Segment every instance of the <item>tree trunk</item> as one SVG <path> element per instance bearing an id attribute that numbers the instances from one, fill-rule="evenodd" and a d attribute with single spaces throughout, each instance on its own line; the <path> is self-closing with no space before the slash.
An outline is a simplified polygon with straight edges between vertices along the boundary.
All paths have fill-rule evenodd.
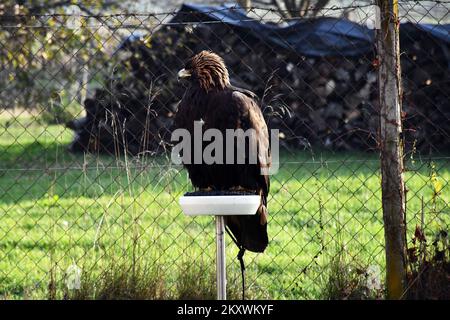
<path id="1" fill-rule="evenodd" d="M 380 114 L 380 133 L 383 217 L 385 236 L 387 299 L 401 299 L 404 293 L 406 281 L 406 231 L 405 208 L 405 190 L 403 178 L 403 162 L 401 104 L 401 76 L 399 52 L 399 25 L 397 0 L 377 0 L 377 4 L 380 10 L 381 28 L 377 33 L 378 57 L 380 61 L 379 74 Z"/>
<path id="2" fill-rule="evenodd" d="M 252 4 L 251 0 L 238 0 L 237 3 L 242 7 L 246 9 L 246 11 L 249 11 L 252 5 Z"/>

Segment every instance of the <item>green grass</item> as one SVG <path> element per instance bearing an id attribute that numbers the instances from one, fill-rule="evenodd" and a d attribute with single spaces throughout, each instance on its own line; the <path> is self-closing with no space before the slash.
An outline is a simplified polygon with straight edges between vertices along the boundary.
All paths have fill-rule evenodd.
<path id="1" fill-rule="evenodd" d="M 214 298 L 214 265 L 215 253 L 213 220 L 208 217 L 189 218 L 183 215 L 177 201 L 190 186 L 186 172 L 170 164 L 164 157 L 153 159 L 114 159 L 104 156 L 70 154 L 65 150 L 73 134 L 59 125 L 42 126 L 29 113 L 11 116 L 4 110 L 0 118 L 0 297 L 17 299 L 30 298 Z M 335 256 L 345 256 L 346 268 L 364 269 L 377 264 L 383 273 L 384 260 L 380 181 L 378 156 L 374 154 L 299 151 L 292 154 L 282 153 L 280 172 L 272 178 L 269 202 L 269 229 L 270 245 L 264 254 L 246 253 L 248 294 L 250 298 L 305 299 L 329 297 L 331 279 L 336 269 Z M 414 161 L 408 161 L 408 171 L 405 175 L 408 192 L 407 216 L 410 230 L 419 222 L 423 196 L 427 233 L 431 237 L 435 230 L 448 228 L 450 221 L 449 201 L 450 163 L 444 159 L 434 160 L 436 179 L 431 179 L 431 170 L 428 162 L 415 157 Z M 228 238 L 227 248 L 230 297 L 238 299 L 240 294 L 240 280 L 239 265 L 235 258 L 237 250 Z M 67 291 L 65 271 L 74 264 L 82 270 L 80 290 Z"/>

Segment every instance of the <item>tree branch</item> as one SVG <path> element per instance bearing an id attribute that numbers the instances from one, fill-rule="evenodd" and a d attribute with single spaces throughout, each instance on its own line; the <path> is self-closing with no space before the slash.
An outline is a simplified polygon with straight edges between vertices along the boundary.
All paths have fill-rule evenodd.
<path id="1" fill-rule="evenodd" d="M 60 0 L 62 1 L 57 1 L 53 3 L 43 4 L 32 7 L 28 9 L 29 13 L 34 15 L 35 14 L 39 14 L 43 12 L 43 11 L 47 11 L 48 9 L 52 9 L 71 4 L 72 1 L 70 0 Z"/>
<path id="2" fill-rule="evenodd" d="M 290 17 L 287 11 L 284 10 L 278 2 L 277 0 L 272 0 L 272 4 L 275 6 L 276 6 L 277 9 L 284 19 L 289 19 Z"/>

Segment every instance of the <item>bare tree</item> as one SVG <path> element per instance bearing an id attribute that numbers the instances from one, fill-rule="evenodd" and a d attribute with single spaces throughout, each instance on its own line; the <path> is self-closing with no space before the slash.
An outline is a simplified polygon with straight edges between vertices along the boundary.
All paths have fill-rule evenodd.
<path id="1" fill-rule="evenodd" d="M 377 34 L 378 55 L 380 60 L 379 75 L 380 122 L 382 194 L 383 215 L 385 235 L 386 267 L 386 275 L 387 297 L 391 299 L 399 299 L 403 297 L 406 280 L 406 249 L 405 188 L 403 174 L 404 169 L 403 162 L 402 120 L 401 115 L 402 111 L 401 98 L 402 94 L 401 85 L 400 53 L 399 42 L 399 24 L 397 0 L 377 0 L 377 4 L 380 9 L 381 27 Z"/>
<path id="2" fill-rule="evenodd" d="M 252 6 L 252 1 L 250 0 L 238 0 L 237 2 L 239 5 L 247 10 L 249 10 Z"/>
<path id="3" fill-rule="evenodd" d="M 310 16 L 315 17 L 319 11 L 325 7 L 331 0 L 254 0 L 255 3 L 271 6 L 275 7 L 284 19 L 289 19 L 297 17 L 303 17 Z"/>

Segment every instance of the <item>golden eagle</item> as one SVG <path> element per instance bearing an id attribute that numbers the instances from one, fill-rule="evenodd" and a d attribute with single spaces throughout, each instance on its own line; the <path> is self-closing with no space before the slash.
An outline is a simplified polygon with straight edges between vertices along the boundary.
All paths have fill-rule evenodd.
<path id="1" fill-rule="evenodd" d="M 240 248 L 255 252 L 263 252 L 268 245 L 267 226 L 267 198 L 269 190 L 269 176 L 261 170 L 267 168 L 270 163 L 269 134 L 267 126 L 260 108 L 257 103 L 255 94 L 247 90 L 235 87 L 230 84 L 228 71 L 222 58 L 218 55 L 209 51 L 202 51 L 189 59 L 183 69 L 179 71 L 178 78 L 187 84 L 187 88 L 177 110 L 174 123 L 174 129 L 182 128 L 188 130 L 192 138 L 194 134 L 194 121 L 201 121 L 204 131 L 211 128 L 219 130 L 225 137 L 227 129 L 240 129 L 244 130 L 253 129 L 255 139 L 258 146 L 257 150 L 256 161 L 249 161 L 249 155 L 245 154 L 245 162 L 230 164 L 225 162 L 209 164 L 204 163 L 198 164 L 184 164 L 194 187 L 203 190 L 226 190 L 251 192 L 261 196 L 261 204 L 255 215 L 245 216 L 226 216 L 225 221 L 227 226 L 234 236 L 236 243 Z M 235 147 L 234 156 L 239 157 L 238 151 L 243 149 Z M 222 154 L 225 155 L 227 151 L 224 146 Z M 202 149 L 207 145 L 202 141 Z"/>

